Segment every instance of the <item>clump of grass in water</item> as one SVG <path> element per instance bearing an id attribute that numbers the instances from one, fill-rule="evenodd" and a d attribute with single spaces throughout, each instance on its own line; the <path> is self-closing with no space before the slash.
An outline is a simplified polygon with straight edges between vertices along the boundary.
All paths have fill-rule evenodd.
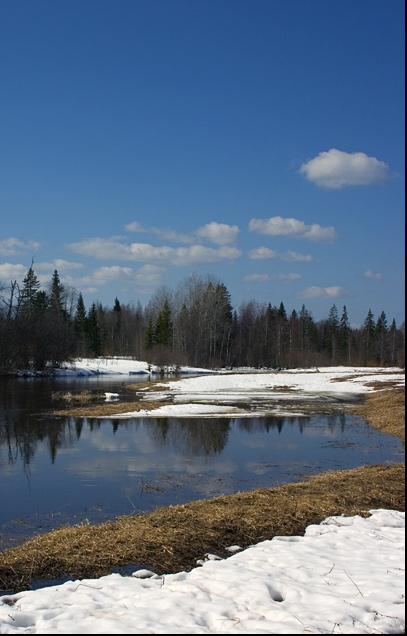
<path id="1" fill-rule="evenodd" d="M 57 392 L 53 392 L 51 396 L 53 400 L 62 400 L 68 404 L 77 403 L 84 403 L 95 402 L 103 399 L 103 396 L 93 394 L 89 391 L 82 391 L 81 393 L 73 394 L 71 392 L 61 393 Z"/>

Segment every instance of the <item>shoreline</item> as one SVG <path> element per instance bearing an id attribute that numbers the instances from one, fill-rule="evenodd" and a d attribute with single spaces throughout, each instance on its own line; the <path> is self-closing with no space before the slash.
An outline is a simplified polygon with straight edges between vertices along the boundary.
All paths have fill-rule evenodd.
<path id="1" fill-rule="evenodd" d="M 210 500 L 199 500 L 176 506 L 171 506 L 135 516 L 117 517 L 116 521 L 93 525 L 66 526 L 30 539 L 23 544 L 0 552 L 0 593 L 5 594 L 31 588 L 32 581 L 44 581 L 44 585 L 60 582 L 61 578 L 95 578 L 127 566 L 152 568 L 158 574 L 171 573 L 196 568 L 196 561 L 208 552 L 216 552 L 221 558 L 228 556 L 227 548 L 234 543 L 243 548 L 275 536 L 302 535 L 308 525 L 321 522 L 325 517 L 337 515 L 368 515 L 370 509 L 383 508 L 405 511 L 405 462 L 390 466 L 376 465 L 341 471 L 330 471 L 303 481 L 271 488 L 220 496 Z M 404 441 L 404 387 L 384 388 L 381 384 L 380 389 L 366 395 L 363 404 L 352 406 L 352 411 L 363 416 L 375 427 Z"/>

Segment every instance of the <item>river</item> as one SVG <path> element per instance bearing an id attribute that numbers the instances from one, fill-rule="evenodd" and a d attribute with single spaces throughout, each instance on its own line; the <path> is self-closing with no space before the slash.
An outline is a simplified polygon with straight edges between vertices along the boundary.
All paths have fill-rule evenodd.
<path id="1" fill-rule="evenodd" d="M 100 376 L 91 378 L 61 379 L 18 378 L 0 379 L 0 549 L 21 543 L 24 539 L 65 524 L 109 521 L 120 515 L 132 515 L 169 505 L 264 487 L 268 488 L 326 471 L 353 468 L 361 465 L 404 461 L 404 448 L 400 439 L 379 433 L 360 417 L 338 411 L 328 415 L 313 415 L 305 417 L 234 417 L 97 419 L 52 415 L 57 406 L 52 396 L 56 392 L 90 390 L 94 394 L 119 391 L 126 401 L 137 400 L 135 391 L 126 390 L 126 383 L 136 383 L 137 375 L 123 381 L 123 376 Z"/>

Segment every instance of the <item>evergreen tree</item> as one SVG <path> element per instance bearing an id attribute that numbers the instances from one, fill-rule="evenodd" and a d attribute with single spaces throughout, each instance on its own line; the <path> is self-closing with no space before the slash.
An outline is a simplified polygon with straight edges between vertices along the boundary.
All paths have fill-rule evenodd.
<path id="1" fill-rule="evenodd" d="M 364 349 L 364 362 L 366 365 L 369 363 L 374 342 L 375 328 L 374 319 L 374 315 L 369 307 L 368 313 L 364 321 L 362 329 Z"/>
<path id="2" fill-rule="evenodd" d="M 154 345 L 155 341 L 154 336 L 154 327 L 152 318 L 150 316 L 147 327 L 144 345 L 145 350 L 147 351 L 151 350 Z"/>
<path id="3" fill-rule="evenodd" d="M 341 358 L 342 361 L 350 362 L 350 333 L 351 331 L 346 306 L 343 306 L 343 310 L 339 325 L 339 340 L 338 344 Z"/>
<path id="4" fill-rule="evenodd" d="M 389 336 L 390 362 L 391 366 L 395 366 L 396 354 L 396 341 L 397 331 L 396 322 L 394 318 L 391 325 L 391 326 L 389 330 Z"/>
<path id="5" fill-rule="evenodd" d="M 80 291 L 77 301 L 75 314 L 74 319 L 74 330 L 76 338 L 76 349 L 77 355 L 84 356 L 87 352 L 86 339 L 88 328 L 88 321 L 87 317 L 86 310 L 82 294 Z"/>
<path id="6" fill-rule="evenodd" d="M 387 361 L 389 351 L 388 344 L 388 331 L 387 318 L 384 310 L 380 315 L 377 321 L 375 328 L 375 332 L 374 336 L 375 340 L 376 356 L 377 361 L 382 365 Z"/>
<path id="7" fill-rule="evenodd" d="M 92 355 L 96 357 L 101 355 L 102 349 L 102 343 L 101 332 L 96 304 L 92 302 L 92 305 L 89 311 L 87 321 L 88 343 L 89 349 Z"/>
<path id="8" fill-rule="evenodd" d="M 154 333 L 154 342 L 157 344 L 161 344 L 166 346 L 170 346 L 172 342 L 172 337 L 173 327 L 171 317 L 171 309 L 169 303 L 167 299 L 165 299 L 163 308 L 160 312 L 157 319 L 155 326 Z"/>
<path id="9" fill-rule="evenodd" d="M 79 333 L 86 331 L 86 325 L 87 319 L 86 310 L 82 294 L 80 291 L 78 298 L 76 308 L 75 316 L 74 318 L 75 326 Z"/>
<path id="10" fill-rule="evenodd" d="M 55 268 L 53 275 L 51 283 L 48 306 L 54 317 L 61 316 L 65 316 L 66 314 L 64 307 L 64 298 L 65 288 L 61 283 L 59 275 L 57 270 Z"/>
<path id="11" fill-rule="evenodd" d="M 29 320 L 34 318 L 38 314 L 39 304 L 39 297 L 40 283 L 37 276 L 34 271 L 33 266 L 31 265 L 24 278 L 19 300 L 19 308 L 23 317 Z"/>

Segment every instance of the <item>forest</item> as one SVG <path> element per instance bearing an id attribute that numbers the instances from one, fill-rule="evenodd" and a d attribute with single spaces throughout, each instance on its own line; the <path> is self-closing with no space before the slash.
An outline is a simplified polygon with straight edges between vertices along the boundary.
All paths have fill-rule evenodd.
<path id="1" fill-rule="evenodd" d="M 207 368 L 223 368 L 250 367 L 267 369 L 343 365 L 368 366 L 396 366 L 405 368 L 405 324 L 397 326 L 395 320 L 389 321 L 384 310 L 376 318 L 369 308 L 363 323 L 358 329 L 351 328 L 346 307 L 337 308 L 334 303 L 325 319 L 316 321 L 304 305 L 288 312 L 283 304 L 247 302 L 234 309 L 226 286 L 219 280 L 210 276 L 191 275 L 173 290 L 163 287 L 157 291 L 145 307 L 140 303 L 124 304 L 116 297 L 111 308 L 94 301 L 87 309 L 81 292 L 62 284 L 56 269 L 46 289 L 42 289 L 32 264 L 21 283 L 0 284 L 0 374 L 12 374 L 21 369 L 45 372 L 77 357 L 126 356 L 149 362 L 162 368 L 169 366 L 193 366 Z"/>

